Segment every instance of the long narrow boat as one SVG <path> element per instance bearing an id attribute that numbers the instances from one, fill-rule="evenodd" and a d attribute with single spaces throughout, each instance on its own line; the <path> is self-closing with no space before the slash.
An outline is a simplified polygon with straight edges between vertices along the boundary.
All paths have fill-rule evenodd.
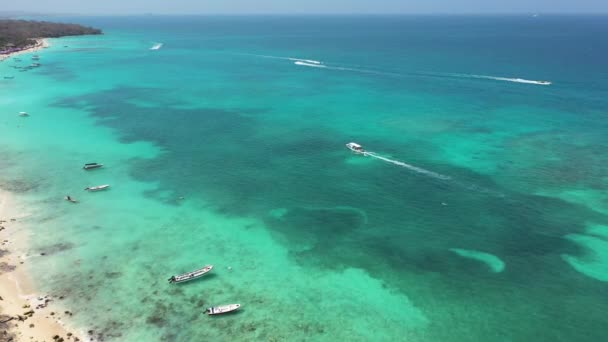
<path id="1" fill-rule="evenodd" d="M 104 164 L 94 163 L 86 163 L 83 167 L 83 169 L 88 170 L 102 167 L 103 165 Z"/>
<path id="2" fill-rule="evenodd" d="M 240 304 L 229 304 L 227 305 L 219 306 L 215 307 L 211 307 L 206 310 L 207 315 L 214 315 L 223 314 L 231 312 L 238 310 L 241 306 Z"/>
<path id="3" fill-rule="evenodd" d="M 88 187 L 83 190 L 86 190 L 91 191 L 91 192 L 104 190 L 110 187 L 111 186 L 107 184 L 105 185 L 101 185 L 92 187 Z"/>
<path id="4" fill-rule="evenodd" d="M 209 272 L 213 269 L 213 265 L 209 265 L 197 270 L 179 275 L 173 276 L 167 280 L 171 283 L 178 283 L 185 282 L 191 280 L 196 279 L 204 275 Z"/>

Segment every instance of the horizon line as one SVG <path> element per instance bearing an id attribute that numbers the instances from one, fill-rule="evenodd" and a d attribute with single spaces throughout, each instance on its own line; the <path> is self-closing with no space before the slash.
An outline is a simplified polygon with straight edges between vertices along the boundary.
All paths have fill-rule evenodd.
<path id="1" fill-rule="evenodd" d="M 17 11 L 0 11 L 0 18 L 3 16 L 9 17 L 24 16 L 115 16 L 123 17 L 128 16 L 232 16 L 236 17 L 249 16 L 343 16 L 526 16 L 530 15 L 547 16 L 553 16 L 557 15 L 564 16 L 607 16 L 608 12 L 535 12 L 531 11 L 527 12 L 461 12 L 457 13 L 439 12 L 414 12 L 392 13 L 379 12 L 375 13 L 361 13 L 357 12 L 349 13 L 325 12 L 289 13 L 268 13 L 264 12 L 256 13 L 225 13 L 221 12 L 215 13 L 155 13 L 151 12 L 135 13 L 78 13 L 72 12 L 68 13 L 56 12 L 39 12 Z"/>

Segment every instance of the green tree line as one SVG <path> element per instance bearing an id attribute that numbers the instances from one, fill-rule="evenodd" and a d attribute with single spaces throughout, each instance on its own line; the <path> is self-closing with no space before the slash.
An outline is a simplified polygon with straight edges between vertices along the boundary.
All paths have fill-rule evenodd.
<path id="1" fill-rule="evenodd" d="M 97 34 L 102 34 L 101 30 L 76 24 L 69 24 L 40 21 L 14 20 L 0 20 L 0 51 L 11 49 L 20 49 L 35 44 L 34 38 L 52 38 L 66 36 Z"/>

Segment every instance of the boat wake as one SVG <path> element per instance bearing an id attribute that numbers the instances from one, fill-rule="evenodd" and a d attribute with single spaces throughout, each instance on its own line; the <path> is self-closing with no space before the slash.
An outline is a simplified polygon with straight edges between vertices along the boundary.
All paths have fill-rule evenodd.
<path id="1" fill-rule="evenodd" d="M 294 64 L 302 66 L 314 67 L 319 68 L 327 68 L 327 66 L 319 63 L 312 63 L 306 62 L 302 60 L 296 60 L 294 63 Z"/>
<path id="2" fill-rule="evenodd" d="M 319 65 L 323 62 L 316 60 L 301 58 L 290 57 L 276 56 L 270 55 L 252 54 L 243 54 L 246 55 L 258 57 L 273 59 L 287 60 L 295 62 L 301 62 L 309 64 L 312 64 Z"/>
<path id="3" fill-rule="evenodd" d="M 300 66 L 313 67 L 329 70 L 343 71 L 377 75 L 395 77 L 442 77 L 478 79 L 509 82 L 526 84 L 541 85 L 547 86 L 552 84 L 552 82 L 539 80 L 532 80 L 521 78 L 512 78 L 495 76 L 471 74 L 449 73 L 421 72 L 412 72 L 402 73 L 369 69 L 359 67 L 359 66 L 352 67 L 329 64 L 316 60 L 300 58 L 252 54 L 245 54 L 247 55 L 265 58 L 284 60 L 292 61 L 296 65 Z"/>
<path id="4" fill-rule="evenodd" d="M 399 161 L 383 157 L 373 152 L 363 152 L 368 156 L 390 163 L 395 165 L 400 166 L 412 171 L 441 180 L 450 180 L 451 177 L 444 175 L 431 171 L 415 166 Z"/>
<path id="5" fill-rule="evenodd" d="M 158 50 L 162 48 L 163 44 L 164 43 L 156 43 L 148 50 Z"/>
<path id="6" fill-rule="evenodd" d="M 449 76 L 465 78 L 483 79 L 499 81 L 504 81 L 509 82 L 529 84 L 540 85 L 550 85 L 553 83 L 548 81 L 531 80 L 520 78 L 512 78 L 493 76 L 482 75 L 468 74 L 448 74 Z"/>

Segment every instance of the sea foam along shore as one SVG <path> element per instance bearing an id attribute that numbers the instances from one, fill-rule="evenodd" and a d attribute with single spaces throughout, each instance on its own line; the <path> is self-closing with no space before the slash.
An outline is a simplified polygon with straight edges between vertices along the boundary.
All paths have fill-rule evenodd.
<path id="1" fill-rule="evenodd" d="M 0 62 L 1 62 L 11 57 L 13 57 L 17 55 L 31 52 L 35 52 L 49 47 L 50 45 L 48 38 L 37 38 L 35 39 L 36 43 L 33 45 L 18 51 L 12 52 L 8 54 L 0 54 Z"/>
<path id="2" fill-rule="evenodd" d="M 84 341 L 84 332 L 68 329 L 65 320 L 72 316 L 71 312 L 62 307 L 61 303 L 62 297 L 56 298 L 50 295 L 36 293 L 31 280 L 26 271 L 26 263 L 29 257 L 28 237 L 29 233 L 23 221 L 29 216 L 27 208 L 19 204 L 10 192 L 0 189 L 0 337 L 0 341 L 49 341 L 62 339 L 66 341 Z"/>

